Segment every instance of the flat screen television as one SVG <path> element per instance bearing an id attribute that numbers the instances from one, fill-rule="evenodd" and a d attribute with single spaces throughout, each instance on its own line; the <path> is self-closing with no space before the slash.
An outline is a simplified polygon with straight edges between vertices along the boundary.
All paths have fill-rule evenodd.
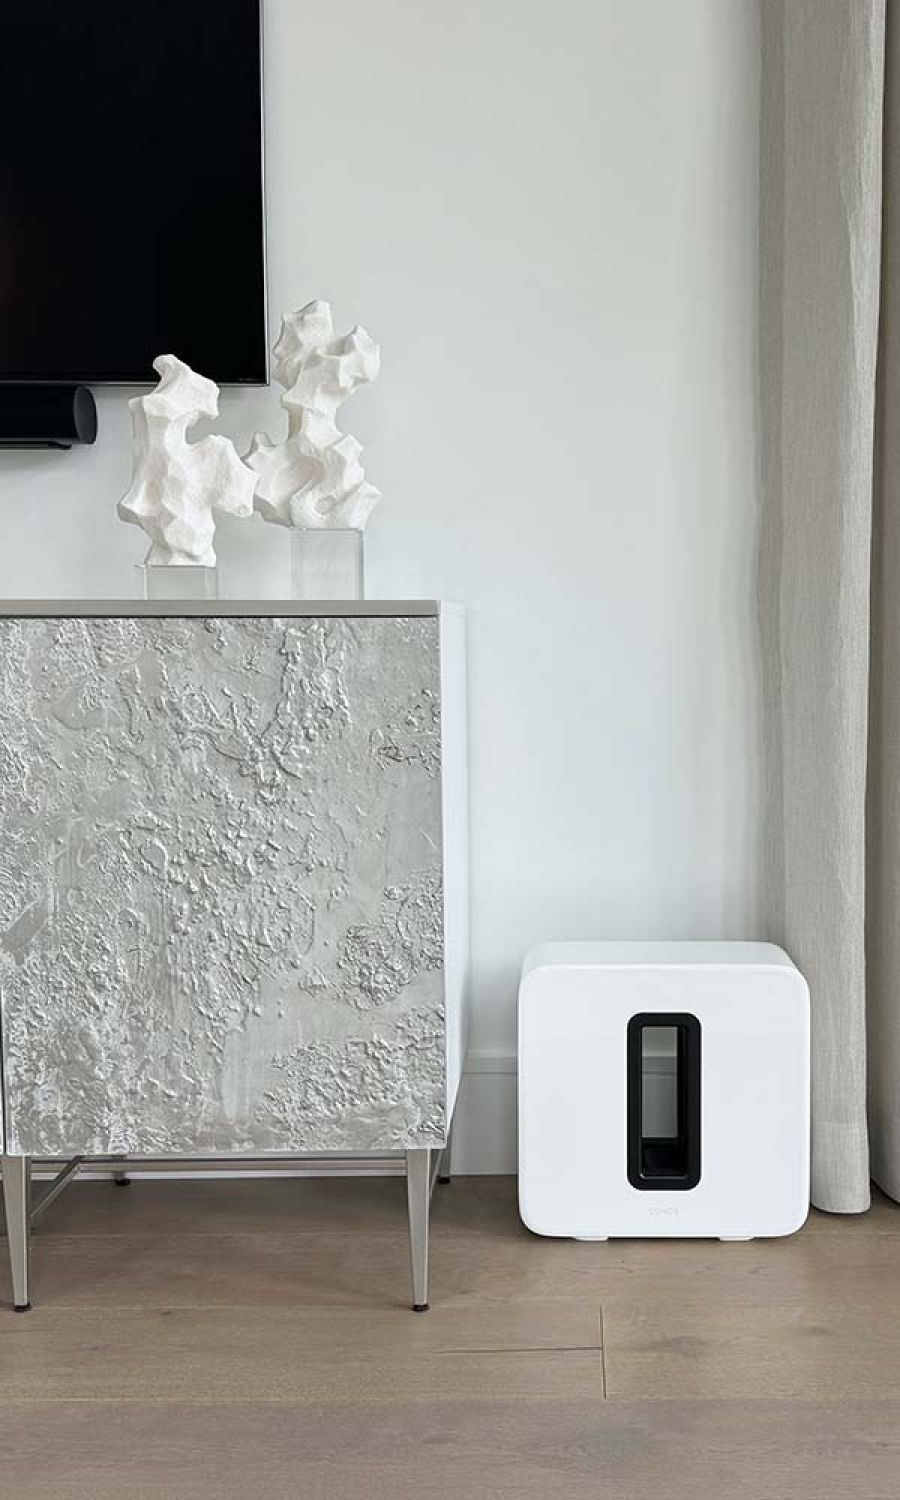
<path id="1" fill-rule="evenodd" d="M 152 358 L 169 351 L 219 383 L 264 383 L 267 378 L 260 0 L 2 0 L 0 7 L 0 382 L 152 383 Z"/>

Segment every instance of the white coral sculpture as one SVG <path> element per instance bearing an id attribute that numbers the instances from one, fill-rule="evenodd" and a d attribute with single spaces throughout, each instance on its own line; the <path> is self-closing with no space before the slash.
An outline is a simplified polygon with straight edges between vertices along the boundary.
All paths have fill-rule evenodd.
<path id="1" fill-rule="evenodd" d="M 280 402 L 289 415 L 286 439 L 274 444 L 264 433 L 255 434 L 246 460 L 257 477 L 256 509 L 265 520 L 285 526 L 313 529 L 363 529 L 381 492 L 365 479 L 359 442 L 336 426 L 337 407 L 361 385 L 373 382 L 380 370 L 380 346 L 358 325 L 347 336 L 335 338 L 330 304 L 317 300 L 283 318 L 280 335 L 274 347 L 274 378 L 285 390 Z"/>
<path id="2" fill-rule="evenodd" d="M 161 355 L 152 363 L 161 380 L 151 393 L 129 400 L 133 429 L 134 460 L 132 485 L 117 507 L 120 519 L 140 526 L 152 540 L 145 564 L 215 566 L 215 512 L 245 517 L 252 515 L 256 478 L 239 457 L 231 440 L 218 434 L 190 443 L 186 434 L 201 417 L 217 417 L 219 390 L 213 381 L 200 375 L 172 354 Z"/>

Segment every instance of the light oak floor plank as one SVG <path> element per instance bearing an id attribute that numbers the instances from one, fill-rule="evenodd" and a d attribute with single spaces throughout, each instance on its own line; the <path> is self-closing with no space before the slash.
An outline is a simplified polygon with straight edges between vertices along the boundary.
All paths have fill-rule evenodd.
<path id="1" fill-rule="evenodd" d="M 717 1500 L 896 1500 L 900 1455 L 900 1406 L 896 1403 L 830 1405 L 770 1402 L 634 1402 L 552 1401 L 539 1408 L 499 1399 L 402 1403 L 354 1407 L 252 1403 L 176 1404 L 162 1412 L 154 1403 L 50 1403 L 0 1407 L 0 1447 L 6 1492 L 18 1500 L 279 1500 L 567 1500 L 696 1500 L 697 1495 Z"/>
<path id="2" fill-rule="evenodd" d="M 529 1400 L 603 1395 L 598 1316 L 575 1306 L 506 1309 L 502 1304 L 465 1319 L 458 1313 L 332 1313 L 327 1317 L 304 1311 L 264 1308 L 77 1311 L 37 1308 L 6 1326 L 0 1339 L 0 1402 L 40 1398 L 105 1400 L 140 1399 L 174 1401 L 231 1399 L 360 1402 L 402 1397 L 410 1401 L 467 1395 L 490 1397 L 499 1390 Z"/>
<path id="3" fill-rule="evenodd" d="M 183 1233 L 327 1233 L 344 1231 L 377 1234 L 382 1231 L 392 1233 L 405 1225 L 406 1206 L 405 1183 L 401 1177 L 318 1178 L 236 1178 L 223 1175 L 216 1179 L 162 1181 L 137 1177 L 126 1187 L 118 1187 L 111 1181 L 77 1178 L 40 1221 L 41 1233 L 47 1237 L 145 1232 Z M 482 1196 L 465 1193 L 465 1218 L 477 1217 Z M 496 1216 L 508 1211 L 511 1201 L 504 1192 L 502 1202 L 485 1211 Z M 46 1184 L 35 1182 L 36 1197 Z M 435 1197 L 435 1212 L 439 1209 L 439 1195 Z"/>
<path id="4" fill-rule="evenodd" d="M 611 1398 L 711 1399 L 726 1396 L 736 1400 L 769 1397 L 791 1400 L 842 1399 L 900 1400 L 900 1307 L 895 1296 L 891 1309 L 853 1302 L 843 1305 L 826 1298 L 808 1298 L 799 1303 L 773 1303 L 766 1308 L 694 1295 L 684 1297 L 677 1307 L 649 1292 L 636 1299 L 614 1299 L 604 1304 L 603 1319 L 608 1392 Z"/>
<path id="5" fill-rule="evenodd" d="M 521 1302 L 588 1299 L 594 1304 L 652 1289 L 662 1312 L 667 1301 L 676 1304 L 694 1287 L 702 1299 L 764 1309 L 773 1303 L 821 1303 L 823 1298 L 892 1308 L 900 1305 L 899 1244 L 891 1234 L 800 1236 L 790 1240 L 727 1245 L 707 1241 L 587 1244 L 541 1240 L 511 1228 L 478 1233 L 444 1222 L 433 1227 L 432 1276 L 435 1306 L 447 1308 L 486 1299 Z M 50 1234 L 41 1223 L 33 1238 L 35 1302 L 46 1307 L 88 1307 L 269 1305 L 374 1309 L 406 1308 L 408 1300 L 408 1253 L 405 1221 L 371 1235 L 361 1231 L 306 1232 L 301 1236 L 280 1228 L 258 1233 L 237 1213 L 232 1234 L 148 1228 L 145 1219 L 132 1234 Z M 6 1266 L 0 1263 L 0 1301 L 8 1295 Z"/>

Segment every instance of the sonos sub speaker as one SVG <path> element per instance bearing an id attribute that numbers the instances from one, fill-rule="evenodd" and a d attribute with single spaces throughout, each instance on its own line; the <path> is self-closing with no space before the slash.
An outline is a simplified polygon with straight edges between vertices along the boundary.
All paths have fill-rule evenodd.
<path id="1" fill-rule="evenodd" d="M 803 1225 L 809 1207 L 809 995 L 804 979 L 782 949 L 766 943 L 549 943 L 527 955 L 519 1001 L 519 1205 L 525 1224 L 538 1234 L 584 1239 L 705 1236 L 732 1239 L 788 1235 Z"/>

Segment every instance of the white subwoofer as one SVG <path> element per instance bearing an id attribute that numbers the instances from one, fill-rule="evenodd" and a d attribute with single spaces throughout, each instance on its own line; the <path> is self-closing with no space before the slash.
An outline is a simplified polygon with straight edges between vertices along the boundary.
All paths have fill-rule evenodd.
<path id="1" fill-rule="evenodd" d="M 783 950 L 767 943 L 553 943 L 533 950 L 524 963 L 519 996 L 519 1202 L 523 1222 L 537 1234 L 580 1238 L 694 1236 L 742 1239 L 792 1234 L 803 1225 L 809 1207 L 809 1000 L 806 982 Z"/>

